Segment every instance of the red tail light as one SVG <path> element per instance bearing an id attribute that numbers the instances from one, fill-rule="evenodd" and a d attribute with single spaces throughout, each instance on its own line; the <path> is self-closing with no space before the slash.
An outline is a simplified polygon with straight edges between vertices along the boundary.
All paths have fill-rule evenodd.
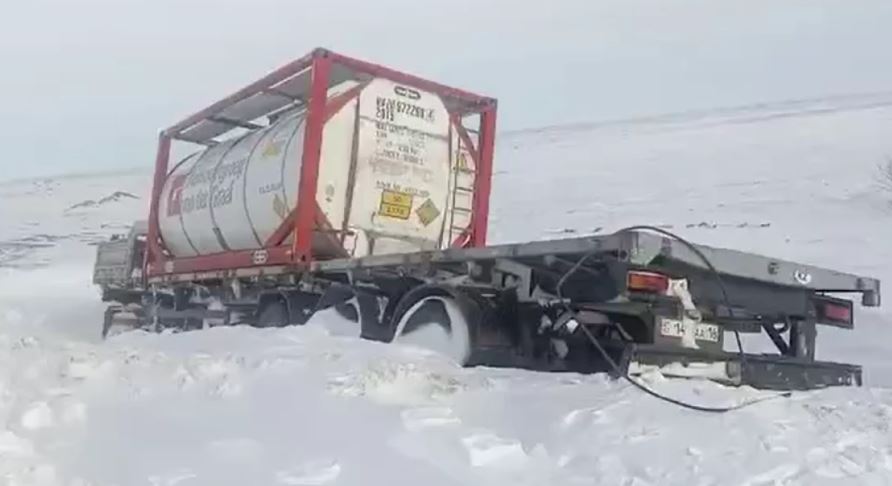
<path id="1" fill-rule="evenodd" d="M 840 299 L 831 298 L 826 296 L 820 296 L 815 298 L 817 314 L 817 319 L 820 323 L 845 327 L 851 327 L 853 324 L 853 305 L 851 301 Z"/>
<path id="2" fill-rule="evenodd" d="M 669 278 L 664 275 L 658 273 L 641 271 L 630 271 L 627 275 L 627 288 L 629 291 L 654 293 L 663 294 L 667 292 L 669 285 Z"/>
<path id="3" fill-rule="evenodd" d="M 846 306 L 834 304 L 835 303 L 824 303 L 823 311 L 825 318 L 836 321 L 849 323 L 852 319 L 852 309 Z"/>

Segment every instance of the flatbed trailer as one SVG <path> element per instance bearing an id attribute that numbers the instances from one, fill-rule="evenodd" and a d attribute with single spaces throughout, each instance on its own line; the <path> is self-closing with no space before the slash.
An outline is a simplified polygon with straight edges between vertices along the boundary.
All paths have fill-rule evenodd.
<path id="1" fill-rule="evenodd" d="M 854 327 L 854 302 L 843 297 L 856 294 L 864 307 L 880 306 L 880 283 L 875 279 L 740 251 L 696 245 L 657 227 L 634 227 L 603 235 L 495 245 L 486 245 L 487 215 L 495 131 L 495 101 L 321 49 L 161 133 L 149 221 L 124 238 L 99 245 L 94 280 L 110 303 L 102 334 L 126 315 L 134 328 L 191 330 L 218 325 L 284 326 L 305 324 L 317 312 L 330 309 L 356 324 L 359 337 L 386 342 L 408 342 L 432 326 L 440 330 L 446 352 L 463 365 L 507 366 L 556 371 L 601 372 L 624 375 L 652 367 L 683 376 L 700 373 L 724 383 L 779 389 L 805 389 L 837 385 L 861 385 L 862 373 L 860 366 L 816 360 L 817 326 Z M 315 184 L 306 183 L 318 169 L 323 123 L 318 114 L 326 111 L 325 90 L 333 74 L 342 78 L 384 78 L 441 96 L 461 137 L 457 147 L 470 157 L 473 186 L 462 190 L 472 194 L 468 224 L 457 238 L 450 237 L 437 248 L 354 255 L 342 247 L 323 253 L 318 248 L 331 249 L 332 235 L 347 232 L 325 223 L 313 201 L 317 197 Z M 259 94 L 284 91 L 283 86 L 298 87 L 288 98 L 303 101 L 308 113 L 301 171 L 301 192 L 295 206 L 265 247 L 186 257 L 175 257 L 166 247 L 157 223 L 162 188 L 170 171 L 167 165 L 171 140 L 181 139 L 213 146 L 228 127 L 252 127 L 256 118 L 282 108 Z M 742 349 L 738 333 L 767 333 L 777 353 L 755 354 Z M 457 127 L 464 116 L 478 116 L 478 130 Z M 737 334 L 737 346 L 725 346 L 729 334 Z M 234 117 L 249 112 L 251 119 Z"/>

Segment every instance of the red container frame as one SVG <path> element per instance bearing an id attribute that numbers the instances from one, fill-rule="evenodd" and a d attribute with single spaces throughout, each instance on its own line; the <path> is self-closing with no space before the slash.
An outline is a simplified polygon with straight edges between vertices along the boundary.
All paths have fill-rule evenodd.
<path id="1" fill-rule="evenodd" d="M 317 229 L 332 227 L 316 203 L 316 192 L 320 162 L 323 127 L 333 107 L 350 99 L 326 99 L 333 66 L 344 68 L 358 75 L 384 78 L 399 84 L 431 92 L 447 98 L 453 103 L 450 109 L 453 125 L 475 161 L 476 174 L 470 226 L 452 243 L 452 247 L 481 247 L 486 245 L 495 141 L 497 104 L 495 99 L 444 85 L 403 72 L 319 48 L 303 57 L 284 66 L 231 95 L 192 115 L 162 132 L 159 137 L 152 188 L 144 274 L 148 279 L 171 278 L 184 274 L 208 274 L 216 277 L 235 274 L 244 269 L 285 266 L 295 271 L 307 270 L 314 260 L 312 241 Z M 310 69 L 309 97 L 306 102 L 307 112 L 307 125 L 303 147 L 300 180 L 296 205 L 280 227 L 261 249 L 228 251 L 203 256 L 175 258 L 167 250 L 159 229 L 158 215 L 161 192 L 169 171 L 172 140 L 189 140 L 183 135 L 186 130 L 214 117 L 226 109 L 255 95 L 266 92 L 279 83 Z M 461 121 L 464 117 L 479 115 L 479 127 L 476 145 Z M 294 237 L 291 245 L 282 244 L 292 233 Z M 358 90 L 345 94 L 356 96 Z"/>

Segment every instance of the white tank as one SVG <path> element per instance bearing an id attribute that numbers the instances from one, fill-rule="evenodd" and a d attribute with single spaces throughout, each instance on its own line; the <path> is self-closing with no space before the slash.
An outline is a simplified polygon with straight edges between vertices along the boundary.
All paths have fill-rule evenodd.
<path id="1" fill-rule="evenodd" d="M 451 124 L 448 111 L 438 95 L 407 88 L 382 79 L 374 79 L 325 123 L 317 190 L 317 202 L 334 229 L 351 231 L 343 246 L 354 256 L 446 247 L 457 235 L 458 229 L 469 224 L 471 195 L 466 188 L 473 186 L 473 167 L 468 166 L 469 157 Z M 296 205 L 306 113 L 302 111 L 286 115 L 270 126 L 224 142 L 185 158 L 171 170 L 162 190 L 159 211 L 159 226 L 166 248 L 176 257 L 207 255 L 230 250 L 260 249 Z M 329 98 L 357 84 L 351 81 L 331 88 Z"/>

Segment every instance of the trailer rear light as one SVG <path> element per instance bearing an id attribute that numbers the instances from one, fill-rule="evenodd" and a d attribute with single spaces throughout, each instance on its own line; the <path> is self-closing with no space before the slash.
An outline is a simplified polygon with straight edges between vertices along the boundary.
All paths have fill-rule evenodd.
<path id="1" fill-rule="evenodd" d="M 837 299 L 824 296 L 815 297 L 817 316 L 818 322 L 825 324 L 834 325 L 842 327 L 852 327 L 853 323 L 853 305 L 851 301 L 841 299 Z"/>
<path id="2" fill-rule="evenodd" d="M 824 313 L 825 317 L 836 321 L 851 322 L 852 315 L 852 311 L 850 308 L 829 303 L 824 304 Z"/>
<path id="3" fill-rule="evenodd" d="M 823 315 L 825 319 L 827 319 L 838 322 L 851 323 L 852 319 L 852 310 L 850 307 L 827 302 L 823 306 Z"/>
<path id="4" fill-rule="evenodd" d="M 627 288 L 629 291 L 654 293 L 663 294 L 667 292 L 669 285 L 669 278 L 664 275 L 658 273 L 641 271 L 630 271 L 627 275 Z"/>

